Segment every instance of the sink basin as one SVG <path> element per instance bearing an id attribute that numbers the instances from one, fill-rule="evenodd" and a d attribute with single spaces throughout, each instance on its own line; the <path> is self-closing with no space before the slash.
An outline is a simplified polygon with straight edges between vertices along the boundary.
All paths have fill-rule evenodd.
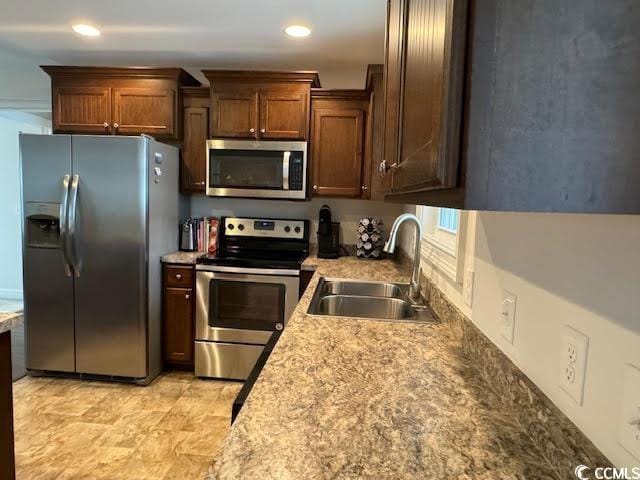
<path id="1" fill-rule="evenodd" d="M 370 318 L 385 319 L 407 319 L 413 317 L 413 312 L 409 302 L 396 298 L 340 295 L 329 295 L 321 298 L 318 305 L 316 314 L 323 315 Z"/>
<path id="2" fill-rule="evenodd" d="M 311 315 L 317 315 L 359 318 L 377 320 L 417 322 L 418 323 L 435 323 L 436 319 L 428 305 L 421 301 L 415 302 L 408 298 L 408 284 L 338 279 L 328 279 L 323 277 L 319 281 L 307 313 Z"/>
<path id="3" fill-rule="evenodd" d="M 324 282 L 323 293 L 330 295 L 342 295 L 365 296 L 399 298 L 406 298 L 406 290 L 397 284 L 382 282 L 356 281 L 334 280 L 328 280 Z"/>

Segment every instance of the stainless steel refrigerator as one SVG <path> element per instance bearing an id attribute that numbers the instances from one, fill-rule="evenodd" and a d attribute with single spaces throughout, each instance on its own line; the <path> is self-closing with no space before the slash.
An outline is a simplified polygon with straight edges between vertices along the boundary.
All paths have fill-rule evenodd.
<path id="1" fill-rule="evenodd" d="M 178 149 L 146 137 L 22 134 L 20 138 L 23 214 L 23 261 L 25 317 L 26 367 L 31 374 L 66 374 L 113 379 L 148 384 L 161 370 L 161 255 L 177 250 L 177 226 L 179 222 Z"/>

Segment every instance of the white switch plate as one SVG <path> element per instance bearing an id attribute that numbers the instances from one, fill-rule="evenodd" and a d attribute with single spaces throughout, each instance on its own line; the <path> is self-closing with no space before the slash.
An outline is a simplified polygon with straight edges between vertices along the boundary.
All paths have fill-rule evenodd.
<path id="1" fill-rule="evenodd" d="M 621 445 L 640 462 L 640 369 L 632 365 L 627 365 L 624 378 L 624 389 L 622 399 L 621 417 L 618 438 Z"/>
<path id="2" fill-rule="evenodd" d="M 499 330 L 502 337 L 512 345 L 514 341 L 515 321 L 515 317 L 517 297 L 516 295 L 506 290 L 503 290 L 502 295 L 502 300 L 500 306 L 499 318 L 500 324 Z"/>
<path id="3" fill-rule="evenodd" d="M 463 282 L 463 301 L 468 307 L 472 307 L 473 298 L 474 278 L 474 271 L 469 269 L 465 271 Z"/>
<path id="4" fill-rule="evenodd" d="M 560 386 L 578 405 L 582 405 L 583 401 L 589 339 L 586 335 L 567 325 L 564 328 L 562 335 L 562 347 L 560 369 Z"/>

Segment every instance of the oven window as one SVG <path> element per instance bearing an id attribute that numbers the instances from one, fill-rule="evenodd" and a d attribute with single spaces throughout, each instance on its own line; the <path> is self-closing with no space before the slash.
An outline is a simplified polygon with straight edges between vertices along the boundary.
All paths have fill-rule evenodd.
<path id="1" fill-rule="evenodd" d="M 209 186 L 213 188 L 219 187 L 226 188 L 247 188 L 283 190 L 283 151 L 232 150 L 210 149 Z"/>
<path id="2" fill-rule="evenodd" d="M 276 323 L 284 323 L 285 297 L 286 285 L 264 283 L 220 280 L 213 279 L 209 284 L 209 326 L 214 327 L 274 331 Z"/>

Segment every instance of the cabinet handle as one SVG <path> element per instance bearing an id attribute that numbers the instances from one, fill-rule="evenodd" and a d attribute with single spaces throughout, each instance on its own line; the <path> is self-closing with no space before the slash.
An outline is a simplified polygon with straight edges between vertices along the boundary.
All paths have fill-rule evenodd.
<path id="1" fill-rule="evenodd" d="M 185 294 L 185 299 L 188 299 L 186 300 L 190 299 L 190 294 Z"/>
<path id="2" fill-rule="evenodd" d="M 260 133 L 264 133 L 262 134 L 266 133 L 266 129 L 264 128 L 263 127 L 260 131 L 262 132 Z"/>
<path id="3" fill-rule="evenodd" d="M 249 131 L 251 133 L 255 133 L 255 128 L 250 128 Z"/>
<path id="4" fill-rule="evenodd" d="M 364 185 L 361 187 L 363 191 L 369 190 L 368 189 L 368 187 Z"/>
<path id="5" fill-rule="evenodd" d="M 118 129 L 119 128 L 119 124 L 115 122 L 114 123 L 113 125 L 115 129 Z"/>
<path id="6" fill-rule="evenodd" d="M 381 175 L 385 175 L 388 171 L 393 170 L 400 168 L 400 165 L 396 162 L 392 163 L 394 164 L 388 165 L 387 160 L 383 160 L 379 165 L 378 169 Z"/>
<path id="7" fill-rule="evenodd" d="M 104 122 L 103 125 L 103 127 L 106 128 L 104 129 L 109 128 L 109 124 L 108 122 Z"/>
<path id="8" fill-rule="evenodd" d="M 199 186 L 205 186 L 206 184 L 206 182 L 202 181 L 200 182 L 195 182 L 194 185 Z"/>
<path id="9" fill-rule="evenodd" d="M 182 275 L 179 273 L 175 275 L 175 277 L 177 280 L 181 280 L 182 279 Z"/>

